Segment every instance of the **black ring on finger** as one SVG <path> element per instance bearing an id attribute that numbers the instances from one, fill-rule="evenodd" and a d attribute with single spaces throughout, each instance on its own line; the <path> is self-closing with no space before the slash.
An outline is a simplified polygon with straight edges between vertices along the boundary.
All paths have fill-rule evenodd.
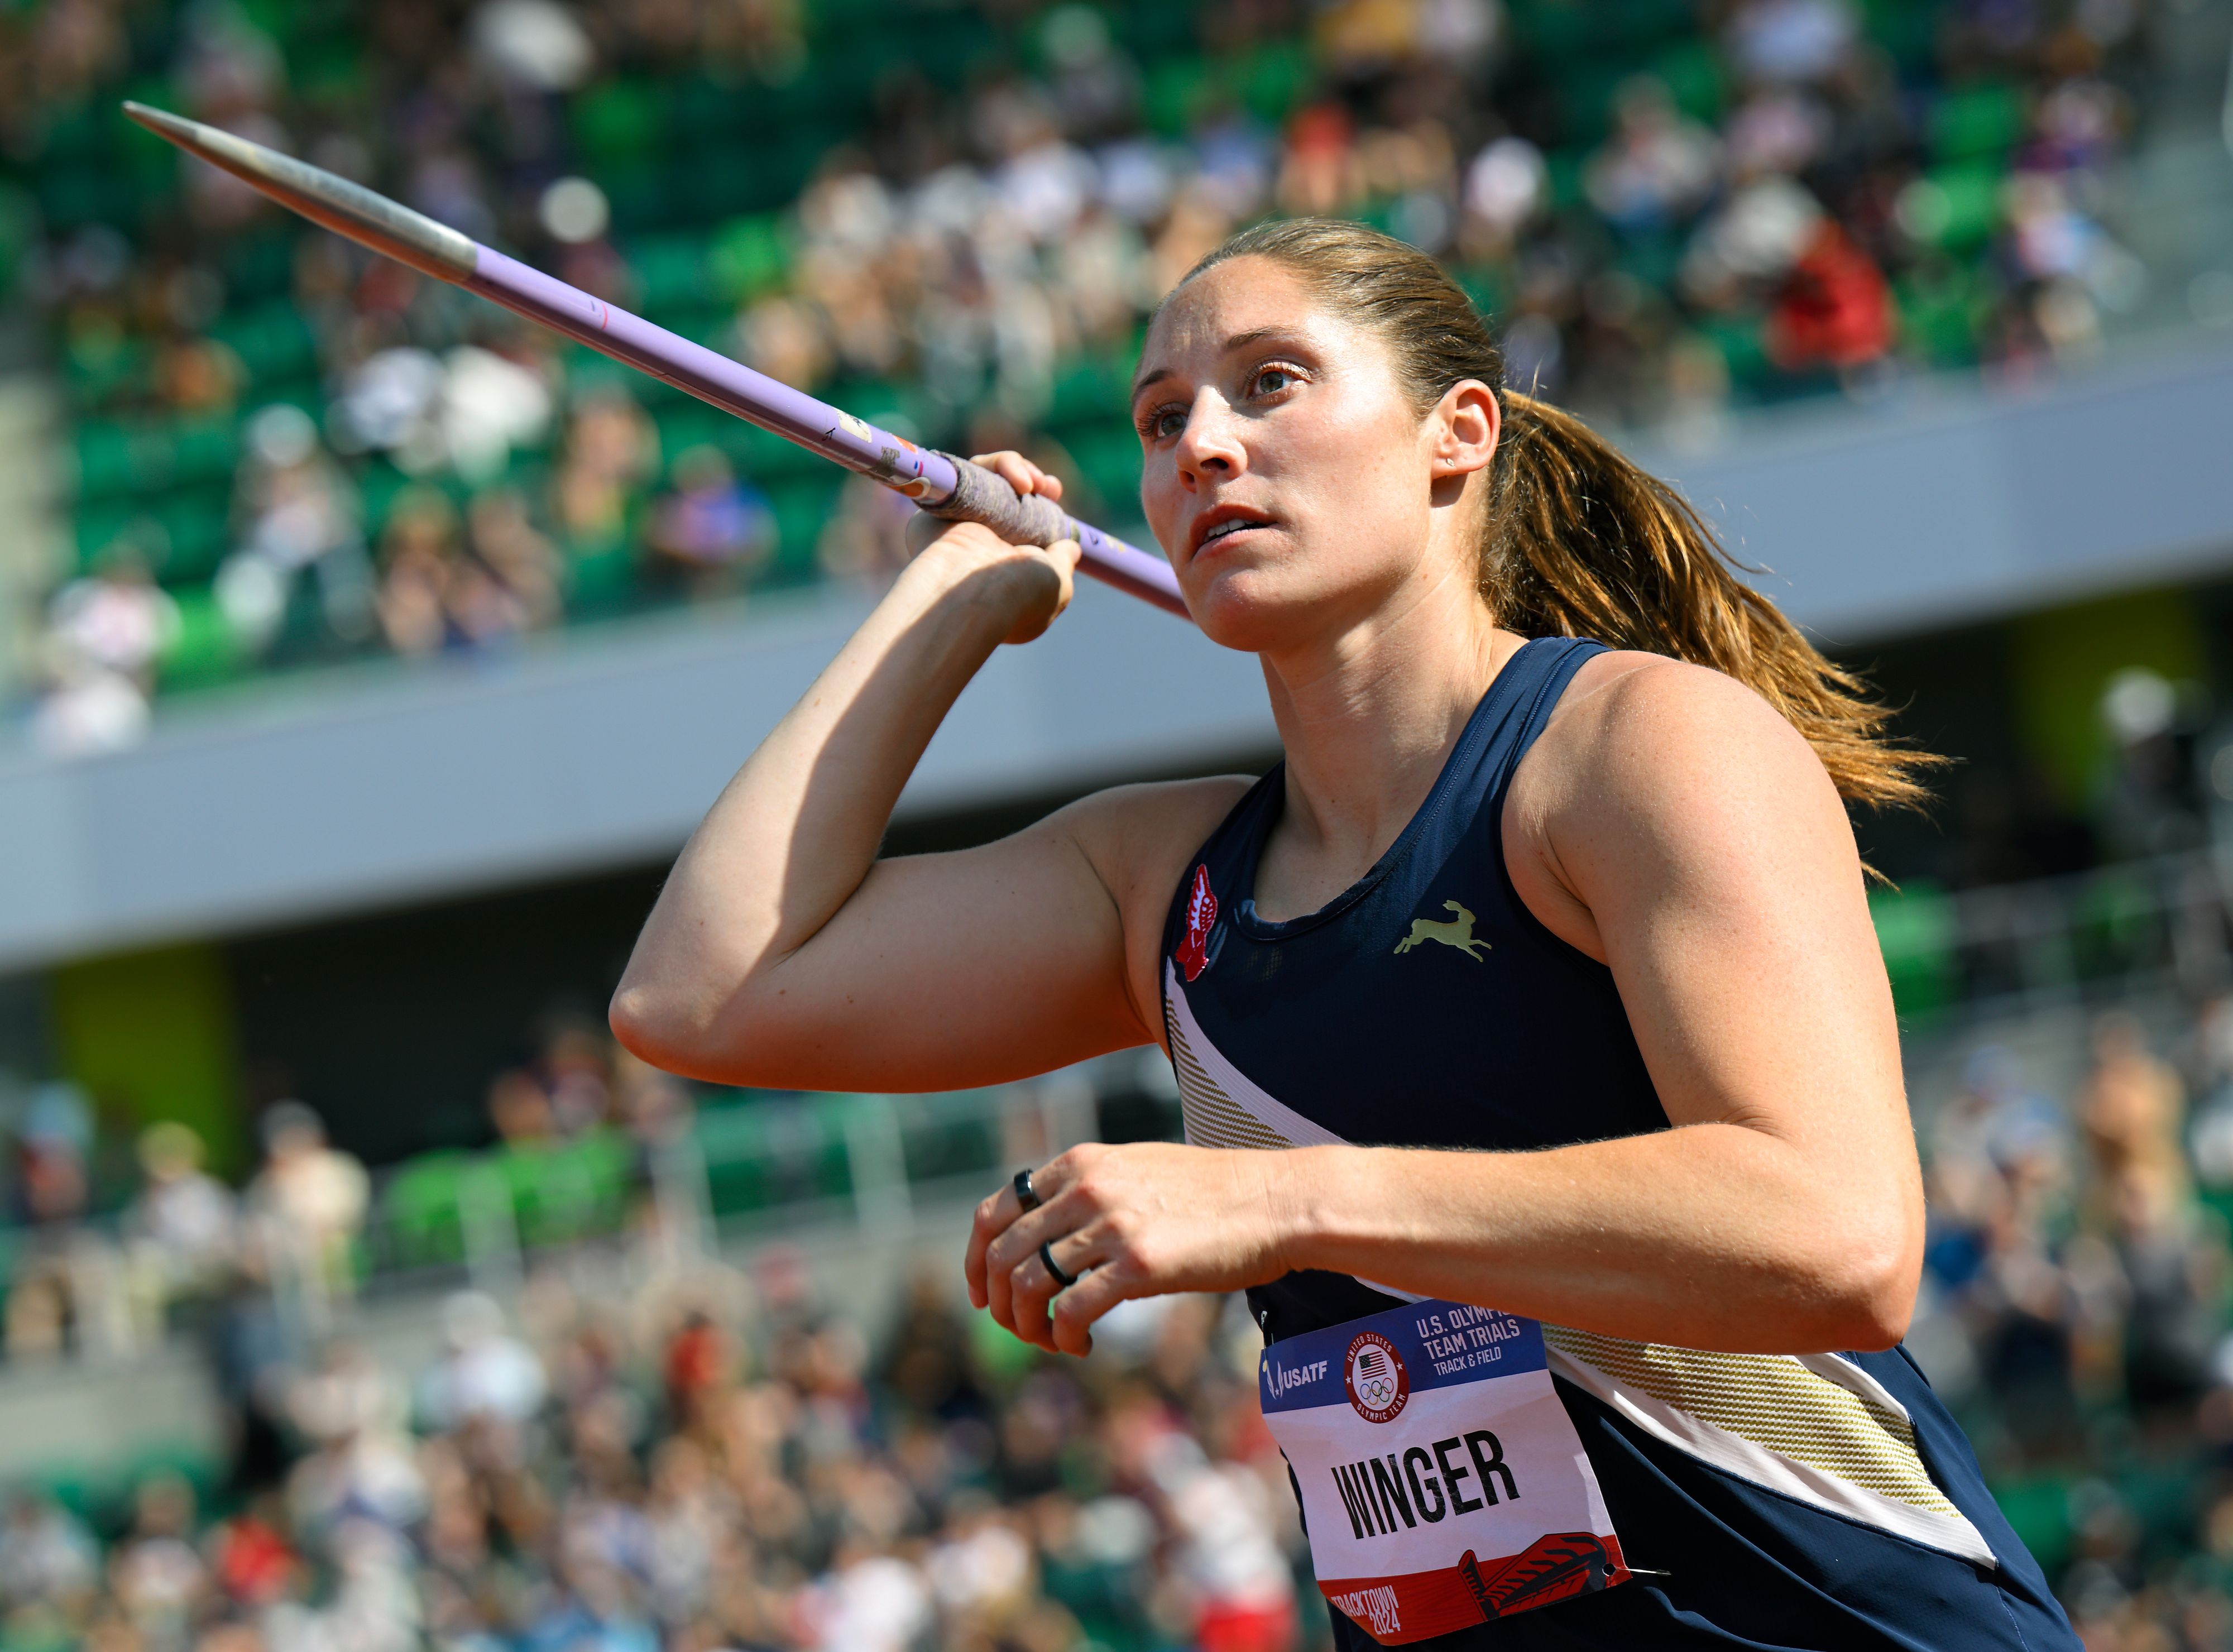
<path id="1" fill-rule="evenodd" d="M 1052 1258 L 1050 1241 L 1043 1241 L 1038 1249 L 1038 1257 L 1050 1273 L 1058 1282 L 1059 1286 L 1065 1289 L 1076 1284 L 1078 1277 L 1066 1272 Z"/>
<path id="2" fill-rule="evenodd" d="M 1012 1180 L 1012 1187 L 1022 1211 L 1027 1213 L 1038 1207 L 1042 1202 L 1032 1186 L 1032 1170 L 1028 1167 L 1017 1171 Z"/>

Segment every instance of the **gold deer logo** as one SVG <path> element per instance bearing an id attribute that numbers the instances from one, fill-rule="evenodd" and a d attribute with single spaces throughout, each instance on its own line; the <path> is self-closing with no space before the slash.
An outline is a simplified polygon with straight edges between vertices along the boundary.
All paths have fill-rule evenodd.
<path id="1" fill-rule="evenodd" d="M 1445 909 L 1457 915 L 1448 922 L 1421 918 L 1414 920 L 1409 934 L 1394 947 L 1395 954 L 1401 955 L 1428 940 L 1436 941 L 1462 952 L 1475 961 L 1481 961 L 1481 952 L 1488 949 L 1491 944 L 1473 935 L 1475 914 L 1454 899 L 1442 902 Z"/>

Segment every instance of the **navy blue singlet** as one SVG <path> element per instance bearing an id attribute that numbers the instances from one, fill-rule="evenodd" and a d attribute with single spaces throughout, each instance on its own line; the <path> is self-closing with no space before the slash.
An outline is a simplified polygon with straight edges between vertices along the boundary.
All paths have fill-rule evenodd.
<path id="1" fill-rule="evenodd" d="M 1574 673 L 1602 645 L 1550 638 L 1527 643 L 1499 672 L 1416 818 L 1362 880 L 1314 914 L 1278 923 L 1258 917 L 1252 899 L 1258 859 L 1284 801 L 1277 767 L 1241 800 L 1191 862 L 1171 908 L 1163 949 L 1165 1017 L 1190 1141 L 1266 1148 L 1331 1142 L 1524 1151 L 1668 1128 L 1610 972 L 1553 936 L 1517 898 L 1501 851 L 1501 814 L 1512 777 Z M 1629 1564 L 1657 1575 L 1424 1643 L 1447 1652 L 1514 1649 L 1994 1649 L 2075 1652 L 2079 1644 L 2038 1567 L 1997 1511 L 1967 1442 L 1905 1351 L 1803 1356 L 1728 1355 L 1626 1341 L 1545 1325 L 1556 1386 L 1591 1459 Z M 1267 1338 L 1275 1340 L 1399 1305 L 1349 1276 L 1303 1272 L 1249 1293 Z M 1352 1652 L 1373 1643 L 1335 1611 L 1336 1642 Z"/>

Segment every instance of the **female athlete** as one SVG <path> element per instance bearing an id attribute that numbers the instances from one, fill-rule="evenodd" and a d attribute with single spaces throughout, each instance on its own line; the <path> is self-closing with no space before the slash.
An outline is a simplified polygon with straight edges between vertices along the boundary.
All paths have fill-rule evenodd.
<path id="1" fill-rule="evenodd" d="M 1207 635 L 1260 657 L 1285 757 L 1270 775 L 1125 787 L 1087 797 L 1005 841 L 958 853 L 877 859 L 890 809 L 942 717 L 995 647 L 1038 637 L 1069 602 L 1077 547 L 1018 548 L 972 524 L 940 528 L 811 690 L 751 756 L 680 857 L 641 938 L 611 1011 L 624 1044 L 663 1068 L 729 1083 L 830 1089 L 945 1089 L 1008 1080 L 1152 1040 L 1172 1056 L 1188 1143 L 1077 1147 L 982 1205 L 965 1259 L 972 1298 L 1022 1338 L 1082 1355 L 1097 1317 L 1130 1297 L 1245 1289 L 1266 1338 L 1266 1408 L 1291 1463 L 1342 1647 L 2076 1648 L 2041 1572 L 1995 1510 L 1967 1444 L 1899 1344 L 1917 1284 L 1924 1215 L 1892 1011 L 1845 805 L 1911 800 L 1917 758 L 1882 744 L 1883 712 L 1728 570 L 1690 510 L 1572 419 L 1508 389 L 1486 324 L 1431 259 L 1359 226 L 1305 220 L 1246 231 L 1196 266 L 1151 322 L 1133 392 L 1146 516 Z M 1057 480 L 1009 453 L 988 459 L 1019 489 L 1059 498 Z"/>

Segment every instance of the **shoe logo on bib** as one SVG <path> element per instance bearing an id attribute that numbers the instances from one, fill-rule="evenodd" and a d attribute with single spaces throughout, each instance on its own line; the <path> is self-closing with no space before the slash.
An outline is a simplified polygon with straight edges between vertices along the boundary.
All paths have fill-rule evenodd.
<path id="1" fill-rule="evenodd" d="M 1186 933 L 1173 958 L 1188 983 L 1197 979 L 1208 966 L 1209 942 L 1218 913 L 1218 903 L 1208 881 L 1206 866 L 1197 865 L 1186 905 Z"/>
<path id="2" fill-rule="evenodd" d="M 1344 1360 L 1344 1382 L 1349 1402 L 1360 1416 L 1375 1424 L 1390 1422 L 1402 1413 L 1408 1402 L 1411 1388 L 1408 1370 L 1392 1343 L 1377 1332 L 1363 1331 L 1352 1340 Z"/>
<path id="3" fill-rule="evenodd" d="M 1474 937 L 1475 914 L 1454 899 L 1443 901 L 1443 908 L 1457 915 L 1449 921 L 1420 918 L 1413 920 L 1409 934 L 1394 947 L 1394 953 L 1399 956 L 1431 940 L 1465 953 L 1475 961 L 1481 961 L 1481 953 L 1490 948 L 1490 943 Z"/>

